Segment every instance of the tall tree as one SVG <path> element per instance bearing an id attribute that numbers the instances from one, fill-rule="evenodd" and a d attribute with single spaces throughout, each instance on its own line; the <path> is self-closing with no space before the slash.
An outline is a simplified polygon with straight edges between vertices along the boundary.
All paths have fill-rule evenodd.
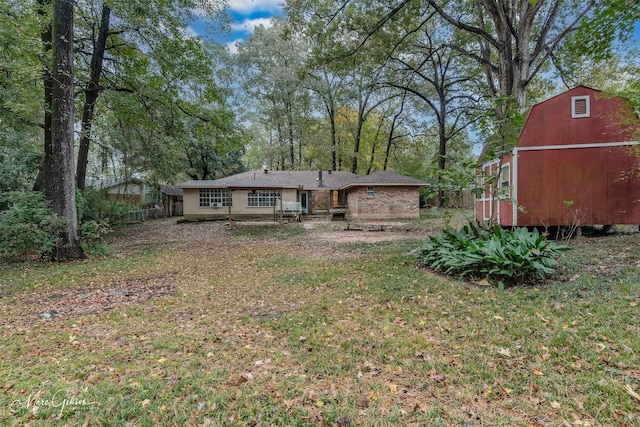
<path id="1" fill-rule="evenodd" d="M 76 177 L 78 187 L 83 189 L 88 165 L 96 107 L 101 95 L 106 91 L 133 93 L 145 102 L 152 98 L 154 103 L 171 104 L 178 109 L 177 114 L 197 117 L 201 116 L 191 104 L 179 102 L 179 98 L 193 89 L 194 82 L 209 85 L 210 92 L 215 92 L 215 85 L 211 78 L 210 57 L 202 41 L 189 34 L 188 26 L 200 16 L 216 24 L 222 20 L 221 8 L 224 1 L 186 0 L 151 0 L 143 2 L 133 2 L 122 0 L 83 0 L 77 2 L 77 69 L 76 78 L 77 86 L 81 89 L 83 108 Z M 155 80 L 155 85 L 166 87 L 148 91 L 149 79 Z"/>
<path id="2" fill-rule="evenodd" d="M 402 37 L 393 42 L 388 36 L 404 31 L 408 36 L 419 30 L 434 13 L 440 17 L 461 35 L 450 47 L 472 59 L 483 71 L 488 91 L 494 100 L 487 123 L 492 122 L 493 135 L 500 135 L 501 143 L 493 145 L 505 148 L 516 140 L 522 116 L 527 107 L 527 92 L 532 83 L 549 68 L 552 57 L 569 40 L 577 34 L 599 41 L 589 44 L 605 51 L 614 41 L 616 36 L 630 33 L 639 15 L 640 3 L 630 0 L 501 0 L 430 0 L 415 2 L 400 0 L 385 4 L 359 0 L 309 0 L 304 2 L 288 1 L 286 9 L 294 21 L 301 24 L 313 35 L 335 44 L 320 55 L 333 61 L 355 56 L 366 50 L 368 55 L 380 61 L 387 61 L 389 52 L 397 51 L 405 41 Z"/>
<path id="3" fill-rule="evenodd" d="M 273 26 L 266 28 L 262 25 L 257 27 L 254 34 L 245 42 L 240 45 L 237 57 L 238 65 L 243 71 L 243 88 L 256 105 L 270 134 L 273 134 L 279 146 L 278 162 L 274 165 L 281 169 L 295 169 L 300 167 L 301 159 L 299 154 L 302 150 L 301 146 L 303 139 L 299 131 L 301 122 L 307 120 L 310 103 L 308 92 L 303 88 L 301 79 L 306 53 L 305 41 L 297 34 L 291 33 L 285 20 L 279 19 L 274 21 Z"/>
<path id="4" fill-rule="evenodd" d="M 360 149 L 364 124 L 371 113 L 384 103 L 396 95 L 379 91 L 383 78 L 384 66 L 373 67 L 365 61 L 357 62 L 354 59 L 354 66 L 347 80 L 348 89 L 347 94 L 357 112 L 357 116 L 355 121 L 351 121 L 352 128 L 353 150 L 353 156 L 350 170 L 353 174 L 358 172 L 359 158 L 361 154 Z"/>
<path id="5" fill-rule="evenodd" d="M 474 72 L 465 63 L 465 57 L 452 47 L 456 42 L 455 33 L 439 26 L 433 18 L 430 22 L 425 22 L 422 28 L 411 35 L 403 35 L 405 45 L 390 56 L 395 60 L 397 71 L 396 78 L 389 82 L 390 85 L 401 88 L 420 100 L 431 111 L 438 133 L 438 167 L 439 173 L 436 177 L 438 190 L 437 205 L 442 206 L 444 202 L 445 190 L 442 177 L 447 169 L 447 152 L 449 143 L 480 117 L 478 106 L 482 98 L 478 89 L 481 83 Z"/>
<path id="6" fill-rule="evenodd" d="M 483 67 L 487 84 L 493 96 L 512 98 L 521 113 L 526 109 L 527 88 L 531 81 L 543 71 L 554 51 L 556 51 L 567 36 L 579 28 L 583 19 L 595 5 L 595 0 L 506 0 L 502 1 L 488 0 L 477 0 L 473 5 L 463 2 L 464 11 L 460 14 L 460 3 L 427 0 L 440 16 L 456 28 L 471 35 L 476 41 L 466 46 L 455 46 Z"/>
<path id="7" fill-rule="evenodd" d="M 84 254 L 77 238 L 77 216 L 75 198 L 74 161 L 74 99 L 73 64 L 73 0 L 53 0 L 52 38 L 53 42 L 52 86 L 52 116 L 51 149 L 45 153 L 45 192 L 52 211 L 67 221 L 66 228 L 60 237 L 60 242 L 51 255 L 54 259 L 61 260 L 84 258 Z"/>
<path id="8" fill-rule="evenodd" d="M 109 35 L 110 27 L 111 9 L 105 1 L 101 8 L 101 16 L 97 30 L 97 36 L 95 40 L 91 40 L 93 46 L 90 62 L 90 77 L 84 89 L 84 99 L 78 155 L 76 175 L 76 185 L 79 190 L 84 190 L 87 168 L 92 128 L 96 102 L 102 89 L 100 83 L 105 53 L 107 46 L 107 39 Z"/>

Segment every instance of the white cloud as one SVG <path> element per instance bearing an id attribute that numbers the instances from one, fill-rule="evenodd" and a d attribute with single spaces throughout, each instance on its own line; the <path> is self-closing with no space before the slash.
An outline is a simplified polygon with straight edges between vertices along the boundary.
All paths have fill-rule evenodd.
<path id="1" fill-rule="evenodd" d="M 237 39 L 230 42 L 226 43 L 227 48 L 230 53 L 232 54 L 236 54 L 238 51 L 238 44 L 243 42 L 243 39 Z"/>
<path id="2" fill-rule="evenodd" d="M 193 27 L 189 26 L 183 31 L 183 35 L 188 38 L 196 38 L 200 35 L 198 33 Z"/>
<path id="3" fill-rule="evenodd" d="M 246 19 L 241 22 L 231 24 L 232 31 L 245 32 L 249 34 L 253 34 L 257 26 L 262 25 L 266 28 L 272 27 L 272 22 L 271 18 L 256 18 L 254 19 Z"/>
<path id="4" fill-rule="evenodd" d="M 267 12 L 278 13 L 282 11 L 283 0 L 229 0 L 228 5 L 229 9 L 240 14 L 247 15 L 256 12 Z"/>

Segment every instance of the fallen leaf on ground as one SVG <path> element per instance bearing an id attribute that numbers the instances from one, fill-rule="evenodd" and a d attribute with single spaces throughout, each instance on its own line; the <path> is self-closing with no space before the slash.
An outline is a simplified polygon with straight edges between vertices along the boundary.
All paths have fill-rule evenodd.
<path id="1" fill-rule="evenodd" d="M 635 392 L 630 384 L 626 384 L 623 388 L 629 395 L 639 403 L 640 403 L 640 395 L 636 392 Z"/>
<path id="2" fill-rule="evenodd" d="M 509 349 L 505 348 L 498 348 L 497 352 L 502 355 L 506 357 L 512 357 L 511 351 Z"/>

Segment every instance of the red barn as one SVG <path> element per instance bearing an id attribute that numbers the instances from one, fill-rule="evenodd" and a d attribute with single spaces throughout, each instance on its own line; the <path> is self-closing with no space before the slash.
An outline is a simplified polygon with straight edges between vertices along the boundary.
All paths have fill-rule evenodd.
<path id="1" fill-rule="evenodd" d="M 538 226 L 640 224 L 640 162 L 637 143 L 640 132 L 637 116 L 624 99 L 606 97 L 599 91 L 583 86 L 579 86 L 534 106 L 531 110 L 520 134 L 518 145 L 502 158 L 486 162 L 479 167 L 479 181 L 484 187 L 484 193 L 476 199 L 476 217 L 478 221 L 493 220 L 504 226 Z"/>

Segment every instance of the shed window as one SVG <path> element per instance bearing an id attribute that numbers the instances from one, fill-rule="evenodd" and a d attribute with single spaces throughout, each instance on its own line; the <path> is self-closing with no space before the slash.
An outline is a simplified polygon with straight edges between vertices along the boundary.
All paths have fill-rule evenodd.
<path id="1" fill-rule="evenodd" d="M 506 165 L 502 165 L 500 175 L 500 186 L 501 188 L 508 187 L 511 185 L 510 180 L 510 164 L 504 164 Z"/>
<path id="2" fill-rule="evenodd" d="M 199 207 L 218 207 L 229 206 L 230 200 L 228 194 L 227 189 L 221 188 L 207 188 L 199 190 Z"/>
<path id="3" fill-rule="evenodd" d="M 374 198 L 375 194 L 374 187 L 372 186 L 368 186 L 367 189 L 367 198 Z"/>
<path id="4" fill-rule="evenodd" d="M 590 117 L 590 96 L 577 96 L 572 98 L 572 102 L 571 106 L 572 118 L 585 118 Z"/>
<path id="5" fill-rule="evenodd" d="M 276 202 L 276 198 L 280 195 L 278 191 L 270 190 L 254 190 L 248 193 L 247 206 L 252 207 L 270 207 L 275 206 Z"/>

